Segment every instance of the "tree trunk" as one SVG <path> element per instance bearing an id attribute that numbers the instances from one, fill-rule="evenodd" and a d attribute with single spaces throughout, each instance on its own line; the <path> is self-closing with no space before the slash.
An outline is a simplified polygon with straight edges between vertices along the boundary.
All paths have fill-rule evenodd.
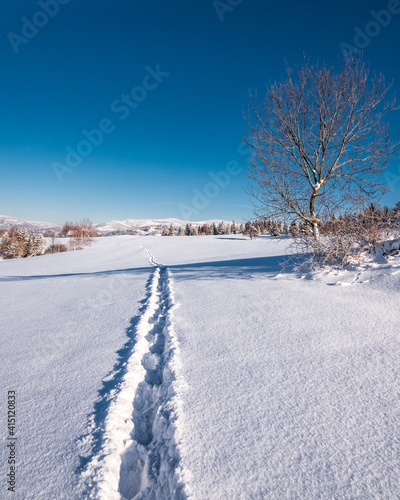
<path id="1" fill-rule="evenodd" d="M 317 219 L 315 212 L 315 202 L 318 191 L 314 186 L 314 190 L 310 200 L 310 214 L 312 218 L 312 223 L 313 235 L 317 243 L 319 243 L 320 239 L 318 224 Z"/>
<path id="2" fill-rule="evenodd" d="M 312 226 L 313 230 L 313 235 L 317 242 L 321 241 L 320 240 L 320 235 L 318 225 L 315 221 Z"/>

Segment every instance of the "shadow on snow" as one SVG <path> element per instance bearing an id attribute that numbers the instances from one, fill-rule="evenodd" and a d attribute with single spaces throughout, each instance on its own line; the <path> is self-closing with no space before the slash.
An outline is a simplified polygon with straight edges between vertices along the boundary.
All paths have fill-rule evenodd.
<path id="1" fill-rule="evenodd" d="M 264 257 L 246 258 L 224 260 L 170 265 L 166 265 L 173 273 L 175 279 L 180 279 L 184 274 L 185 279 L 210 279 L 217 278 L 240 279 L 251 279 L 256 274 L 262 273 L 263 274 L 276 275 L 282 273 L 282 266 L 290 258 L 286 255 Z M 9 276 L 0 278 L 0 282 L 27 281 L 31 280 L 52 279 L 74 277 L 91 277 L 102 276 L 106 277 L 115 274 L 123 273 L 148 272 L 152 273 L 155 267 L 138 267 L 94 272 L 88 273 L 75 273 L 51 275 Z M 297 269 L 294 265 L 286 263 L 284 273 L 296 273 Z M 188 274 L 188 271 L 194 272 Z"/>

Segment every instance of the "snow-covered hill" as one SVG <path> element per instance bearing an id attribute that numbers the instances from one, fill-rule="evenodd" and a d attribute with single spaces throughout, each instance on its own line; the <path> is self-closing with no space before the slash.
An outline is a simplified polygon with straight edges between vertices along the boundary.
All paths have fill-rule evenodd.
<path id="1" fill-rule="evenodd" d="M 85 250 L 0 262 L 0 296 L 2 316 L 2 349 L 0 357 L 0 384 L 12 405 L 16 402 L 17 424 L 8 423 L 4 397 L 0 420 L 4 440 L 16 447 L 16 494 L 2 490 L 0 497 L 20 500 L 141 499 L 209 500 L 270 499 L 400 499 L 400 313 L 400 261 L 398 257 L 348 270 L 303 274 L 289 267 L 282 273 L 279 263 L 287 258 L 289 239 L 262 236 L 254 240 L 238 235 L 185 238 L 151 238 L 136 236 L 102 237 Z M 9 451 L 4 443 L 0 472 L 5 484 L 10 470 Z"/>

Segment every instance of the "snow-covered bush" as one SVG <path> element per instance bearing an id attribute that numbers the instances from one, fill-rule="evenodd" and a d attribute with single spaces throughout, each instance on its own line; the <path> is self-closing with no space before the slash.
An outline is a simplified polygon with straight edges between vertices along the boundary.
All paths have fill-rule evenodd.
<path id="1" fill-rule="evenodd" d="M 337 265 L 341 266 L 360 261 L 365 253 L 387 256 L 399 253 L 400 229 L 400 210 L 382 209 L 372 204 L 361 213 L 343 215 L 338 218 L 334 217 L 321 226 L 321 236 L 318 241 L 313 237 L 312 232 L 303 226 L 295 243 L 297 252 L 312 254 L 314 263 L 321 265 Z"/>
<path id="2" fill-rule="evenodd" d="M 68 249 L 66 245 L 62 244 L 58 244 L 54 243 L 56 244 L 52 244 L 46 249 L 45 253 L 48 254 L 55 253 L 59 253 L 68 251 Z"/>

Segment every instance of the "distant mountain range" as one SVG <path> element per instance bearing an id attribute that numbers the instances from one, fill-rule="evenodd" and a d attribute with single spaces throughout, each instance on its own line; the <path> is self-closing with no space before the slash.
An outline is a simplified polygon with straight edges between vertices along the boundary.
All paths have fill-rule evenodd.
<path id="1" fill-rule="evenodd" d="M 0 216 L 0 230 L 7 230 L 14 226 L 21 228 L 25 227 L 29 231 L 34 231 L 39 233 L 43 233 L 51 230 L 56 231 L 60 231 L 62 227 L 61 225 L 52 223 L 45 222 L 29 221 L 24 221 L 13 217 L 5 216 Z"/>
<path id="2" fill-rule="evenodd" d="M 196 222 L 184 221 L 173 218 L 167 218 L 165 219 L 129 219 L 122 221 L 111 221 L 106 223 L 98 224 L 95 226 L 98 232 L 102 233 L 103 235 L 124 234 L 152 235 L 161 233 L 164 227 L 169 227 L 171 223 L 175 229 L 181 226 L 185 226 L 188 222 L 195 226 L 205 224 L 212 224 L 212 222 L 221 223 L 220 219 L 216 220 L 200 221 Z"/>
<path id="3" fill-rule="evenodd" d="M 221 219 L 192 222 L 193 221 L 184 221 L 173 218 L 166 218 L 164 219 L 129 219 L 122 221 L 112 221 L 95 225 L 98 232 L 106 236 L 109 235 L 130 234 L 139 235 L 150 235 L 161 234 L 163 227 L 169 227 L 171 223 L 175 229 L 190 223 L 195 226 L 204 224 L 220 223 Z M 0 230 L 7 230 L 14 226 L 20 228 L 25 227 L 29 231 L 34 231 L 40 233 L 44 233 L 48 231 L 54 231 L 59 232 L 63 225 L 45 222 L 25 221 L 16 218 L 5 216 L 0 216 Z M 232 221 L 223 221 L 226 223 Z"/>

